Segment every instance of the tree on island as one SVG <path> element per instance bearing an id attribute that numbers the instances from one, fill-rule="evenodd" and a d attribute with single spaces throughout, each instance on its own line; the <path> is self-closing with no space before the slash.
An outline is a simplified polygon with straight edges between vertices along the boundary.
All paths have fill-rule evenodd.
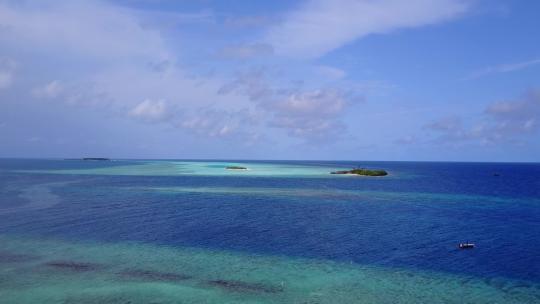
<path id="1" fill-rule="evenodd" d="M 231 170 L 247 170 L 247 168 L 246 167 L 238 166 L 227 166 L 226 169 Z"/>
<path id="2" fill-rule="evenodd" d="M 383 170 L 374 170 L 359 168 L 356 169 L 339 171 L 331 172 L 331 174 L 349 174 L 367 176 L 384 176 L 388 175 L 387 171 Z"/>

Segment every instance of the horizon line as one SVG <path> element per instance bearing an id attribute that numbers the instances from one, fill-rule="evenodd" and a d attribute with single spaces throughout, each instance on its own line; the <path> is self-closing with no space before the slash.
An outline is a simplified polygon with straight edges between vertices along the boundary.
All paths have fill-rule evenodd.
<path id="1" fill-rule="evenodd" d="M 189 161 L 236 161 L 243 162 L 247 161 L 264 162 L 270 162 L 274 161 L 281 162 L 406 162 L 437 163 L 490 163 L 513 164 L 540 164 L 540 161 L 486 161 L 464 160 L 362 160 L 340 159 L 250 159 L 228 158 L 126 158 L 118 157 L 120 158 L 108 157 L 91 157 L 87 156 L 83 157 L 6 157 L 2 156 L 0 159 L 5 160 L 82 160 L 85 158 L 105 158 L 112 161 Z"/>

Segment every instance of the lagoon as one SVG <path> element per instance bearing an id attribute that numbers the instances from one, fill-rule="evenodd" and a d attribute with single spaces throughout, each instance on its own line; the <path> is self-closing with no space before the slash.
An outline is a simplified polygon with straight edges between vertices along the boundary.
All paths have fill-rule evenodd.
<path id="1" fill-rule="evenodd" d="M 359 162 L 242 161 L 124 160 L 101 162 L 1 159 L 0 164 L 0 296 L 7 303 L 319 303 L 536 303 L 540 302 L 540 224 L 540 164 L 367 162 L 360 162 L 364 167 L 388 170 L 389 177 L 334 176 L 328 172 L 356 167 Z M 478 248 L 466 251 L 459 250 L 456 245 L 465 241 L 475 242 Z M 225 166 L 244 166 L 251 170 L 226 170 Z"/>

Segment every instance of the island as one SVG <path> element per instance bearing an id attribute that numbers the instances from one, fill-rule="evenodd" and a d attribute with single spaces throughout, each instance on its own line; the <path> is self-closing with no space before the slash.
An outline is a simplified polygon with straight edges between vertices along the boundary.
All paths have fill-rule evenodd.
<path id="1" fill-rule="evenodd" d="M 227 166 L 226 169 L 229 170 L 247 170 L 247 168 L 246 167 L 238 166 Z"/>
<path id="2" fill-rule="evenodd" d="M 336 171 L 330 173 L 333 174 L 344 174 L 353 175 L 372 176 L 384 176 L 388 175 L 387 171 L 383 170 L 373 170 L 361 168 L 358 168 L 350 170 Z"/>
<path id="3" fill-rule="evenodd" d="M 85 157 L 87 158 L 83 158 L 82 160 L 87 161 L 108 161 L 111 159 L 107 158 L 103 158 L 91 157 Z"/>

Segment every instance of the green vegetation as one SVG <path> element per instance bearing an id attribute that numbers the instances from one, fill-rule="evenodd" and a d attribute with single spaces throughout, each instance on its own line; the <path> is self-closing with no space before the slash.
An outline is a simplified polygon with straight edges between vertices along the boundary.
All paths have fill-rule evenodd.
<path id="1" fill-rule="evenodd" d="M 247 168 L 246 167 L 236 166 L 227 166 L 226 169 L 231 170 L 247 170 Z"/>
<path id="2" fill-rule="evenodd" d="M 331 174 L 352 174 L 366 176 L 384 176 L 388 175 L 387 171 L 383 170 L 374 170 L 359 168 L 356 169 L 339 171 L 331 172 Z"/>

